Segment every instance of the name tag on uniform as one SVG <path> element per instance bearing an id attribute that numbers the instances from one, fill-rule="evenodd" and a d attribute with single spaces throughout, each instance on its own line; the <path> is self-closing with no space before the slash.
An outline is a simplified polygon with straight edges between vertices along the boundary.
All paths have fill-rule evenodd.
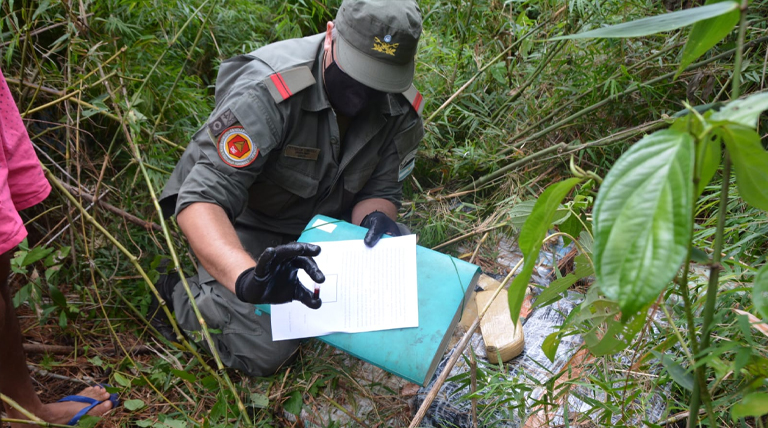
<path id="1" fill-rule="evenodd" d="M 311 148 L 295 146 L 291 145 L 287 145 L 283 150 L 283 154 L 287 157 L 305 160 L 317 160 L 321 151 L 319 148 Z"/>

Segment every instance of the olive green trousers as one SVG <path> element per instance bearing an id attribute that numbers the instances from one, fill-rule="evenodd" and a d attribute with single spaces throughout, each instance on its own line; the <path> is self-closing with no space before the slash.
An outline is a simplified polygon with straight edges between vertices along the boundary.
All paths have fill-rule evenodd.
<path id="1" fill-rule="evenodd" d="M 241 370 L 251 376 L 268 376 L 273 374 L 283 366 L 290 364 L 297 354 L 301 340 L 272 341 L 271 315 L 257 310 L 253 304 L 242 302 L 231 292 L 213 278 L 200 264 L 198 274 L 187 279 L 195 302 L 207 324 L 218 353 L 224 365 Z M 268 232 L 257 229 L 240 218 L 235 225 L 235 229 L 245 249 L 256 259 L 267 247 L 274 247 L 294 241 L 299 237 Z M 192 340 L 210 351 L 201 333 L 201 328 L 185 290 L 179 282 L 175 288 L 173 296 L 173 306 L 178 324 Z M 404 225 L 397 223 L 403 234 L 409 234 L 410 230 Z"/>

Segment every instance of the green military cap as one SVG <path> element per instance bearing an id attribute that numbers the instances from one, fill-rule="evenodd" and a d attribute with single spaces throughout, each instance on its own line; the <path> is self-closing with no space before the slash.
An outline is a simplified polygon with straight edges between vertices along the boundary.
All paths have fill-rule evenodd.
<path id="1" fill-rule="evenodd" d="M 383 92 L 397 93 L 406 91 L 412 83 L 414 72 L 414 59 L 422 27 L 421 11 L 414 0 L 345 0 L 340 7 L 334 22 L 338 33 L 336 59 L 342 69 L 353 78 L 364 85 Z"/>

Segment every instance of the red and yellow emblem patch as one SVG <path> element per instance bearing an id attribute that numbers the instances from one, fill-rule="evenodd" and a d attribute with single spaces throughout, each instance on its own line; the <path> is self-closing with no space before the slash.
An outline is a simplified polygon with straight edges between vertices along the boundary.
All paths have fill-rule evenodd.
<path id="1" fill-rule="evenodd" d="M 259 151 L 255 148 L 251 139 L 247 134 L 242 126 L 233 126 L 221 133 L 218 139 L 218 152 L 220 157 L 226 164 L 237 168 L 241 168 L 250 164 L 257 158 Z"/>

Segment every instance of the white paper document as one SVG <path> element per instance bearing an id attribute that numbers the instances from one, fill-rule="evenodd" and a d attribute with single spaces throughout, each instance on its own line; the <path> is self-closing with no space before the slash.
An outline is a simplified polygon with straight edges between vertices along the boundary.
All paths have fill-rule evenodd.
<path id="1" fill-rule="evenodd" d="M 271 306 L 271 320 L 273 340 L 282 340 L 320 336 L 336 332 L 361 332 L 418 326 L 418 306 L 416 256 L 416 235 L 382 239 L 372 248 L 368 248 L 362 240 L 323 242 L 315 243 L 321 247 L 321 253 L 314 258 L 327 280 L 320 285 L 321 308 L 317 310 L 310 309 L 298 301 Z M 304 271 L 299 270 L 299 279 L 310 291 L 314 290 L 315 284 Z"/>

